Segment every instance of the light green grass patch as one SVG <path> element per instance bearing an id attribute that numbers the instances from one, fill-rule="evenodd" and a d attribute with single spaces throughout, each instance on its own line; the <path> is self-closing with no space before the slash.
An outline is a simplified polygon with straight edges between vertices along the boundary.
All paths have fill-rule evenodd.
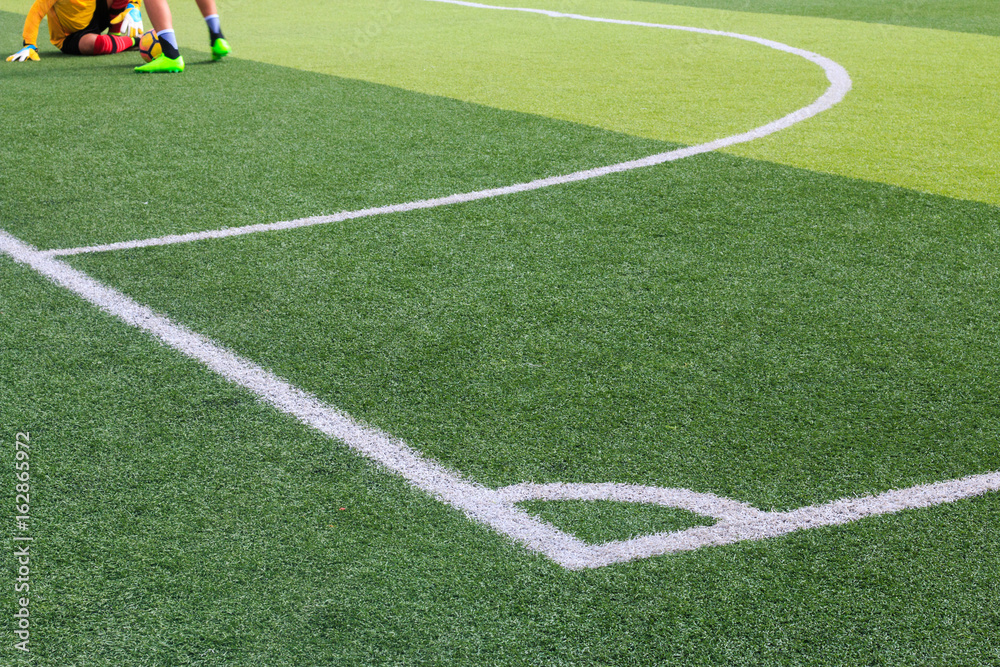
<path id="1" fill-rule="evenodd" d="M 1000 41 L 997 37 L 826 19 L 695 9 L 624 0 L 537 0 L 513 3 L 519 6 L 542 7 L 598 16 L 691 25 L 764 37 L 822 54 L 845 66 L 854 80 L 854 89 L 844 102 L 816 118 L 766 139 L 726 149 L 734 154 L 961 198 L 1000 204 L 1000 117 L 994 112 L 1000 105 Z"/>
<path id="2" fill-rule="evenodd" d="M 643 0 L 648 2 L 753 12 L 810 16 L 948 30 L 995 35 L 1000 35 L 1000 4 L 992 0 Z"/>
<path id="3" fill-rule="evenodd" d="M 692 143 L 746 129 L 775 118 L 816 97 L 825 85 L 820 69 L 794 57 L 722 38 L 708 38 L 622 26 L 607 26 L 407 0 L 338 3 L 335 10 L 316 12 L 312 4 L 296 0 L 279 10 L 260 5 L 238 4 L 225 14 L 238 55 L 309 70 L 374 81 L 430 93 L 559 118 L 656 139 Z M 690 8 L 624 0 L 540 0 L 508 3 L 602 17 L 704 27 L 766 37 L 828 56 L 846 67 L 854 79 L 854 90 L 840 106 L 781 134 L 731 150 L 734 154 L 972 200 L 1000 204 L 1000 151 L 1000 119 L 994 111 L 1000 106 L 1000 45 L 995 37 L 855 22 Z M 319 40 L 289 40 L 305 14 Z M 203 28 L 188 16 L 186 33 L 200 41 Z"/>
<path id="4" fill-rule="evenodd" d="M 313 3 L 296 0 L 279 8 L 244 3 L 222 8 L 224 24 L 239 57 L 406 88 L 668 141 L 694 143 L 744 130 L 775 118 L 817 97 L 826 83 L 818 68 L 794 57 L 736 41 L 624 26 L 603 25 L 437 4 L 421 0 L 347 1 L 319 12 Z M 854 90 L 840 106 L 780 134 L 729 150 L 735 154 L 976 201 L 1000 204 L 1000 119 L 994 111 L 1000 107 L 1000 46 L 996 37 L 826 19 L 691 8 L 625 0 L 539 0 L 507 4 L 529 6 L 601 17 L 695 26 L 762 36 L 826 55 L 846 67 L 854 80 Z M 174 15 L 183 44 L 203 49 L 205 28 L 194 7 L 178 8 Z M 303 15 L 316 39 L 288 39 L 300 31 Z M 15 0 L 0 0 L 0 8 L 24 12 Z"/>
<path id="5" fill-rule="evenodd" d="M 288 40 L 288 35 L 300 30 L 300 15 L 289 6 L 237 5 L 229 18 L 235 43 L 242 39 L 255 45 L 239 56 L 306 70 L 388 84 L 412 90 L 556 118 L 640 136 L 694 144 L 748 129 L 779 117 L 814 100 L 825 87 L 822 71 L 798 58 L 741 41 L 659 29 L 605 25 L 512 12 L 498 12 L 413 0 L 347 0 L 326 11 L 316 12 L 312 3 L 301 4 L 316 40 Z"/>

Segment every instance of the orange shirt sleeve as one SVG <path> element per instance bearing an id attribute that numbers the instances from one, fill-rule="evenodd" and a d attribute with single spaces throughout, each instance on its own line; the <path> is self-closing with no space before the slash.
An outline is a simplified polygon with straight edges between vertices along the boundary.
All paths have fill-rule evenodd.
<path id="1" fill-rule="evenodd" d="M 51 11 L 57 0 L 35 0 L 35 1 L 28 14 L 24 25 L 23 38 L 24 43 L 37 46 L 38 33 L 41 21 Z"/>

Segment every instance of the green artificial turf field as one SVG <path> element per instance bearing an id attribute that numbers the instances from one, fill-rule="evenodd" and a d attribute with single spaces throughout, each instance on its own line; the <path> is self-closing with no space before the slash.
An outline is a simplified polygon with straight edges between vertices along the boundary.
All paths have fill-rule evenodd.
<path id="1" fill-rule="evenodd" d="M 893 0 L 686 0 L 679 2 L 664 0 L 644 0 L 669 4 L 722 9 L 736 11 L 808 16 L 976 33 L 998 36 L 1000 32 L 1000 5 L 989 0 L 912 0 L 905 2 Z"/>
<path id="2" fill-rule="evenodd" d="M 738 32 L 820 53 L 847 68 L 853 88 L 836 107 L 766 138 L 657 166 L 467 203 L 189 243 L 70 255 L 62 261 L 258 365 L 481 487 L 599 482 L 688 489 L 776 512 L 1000 471 L 1000 161 L 1000 45 L 994 8 L 979 3 L 653 2 L 634 0 L 530 0 L 515 5 L 597 17 Z M 0 252 L 0 495 L 7 506 L 0 658 L 7 665 L 1000 665 L 1000 494 L 992 491 L 952 502 L 782 535 L 574 570 L 499 533 L 85 300 Z M 827 85 L 822 69 L 794 55 L 723 37 L 411 0 L 219 4 L 234 56 L 212 64 L 193 2 L 172 8 L 189 69 L 181 76 L 138 77 L 135 54 L 72 59 L 43 44 L 40 63 L 0 64 L 0 230 L 45 251 L 299 219 L 477 191 L 627 161 L 749 130 L 813 102 Z M 528 500 L 519 507 L 590 544 L 713 526 L 716 520 L 681 509 L 604 500 Z M 30 431 L 30 521 L 16 524 L 16 435 Z M 24 3 L 0 0 L 0 49 L 19 49 Z M 16 649 L 20 596 L 30 596 L 30 652 Z M 24 540 L 30 534 L 30 592 L 15 592 Z"/>

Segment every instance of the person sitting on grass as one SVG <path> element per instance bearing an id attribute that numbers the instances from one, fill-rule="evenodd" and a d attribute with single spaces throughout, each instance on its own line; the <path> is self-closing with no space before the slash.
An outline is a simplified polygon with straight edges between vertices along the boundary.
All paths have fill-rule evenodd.
<path id="1" fill-rule="evenodd" d="M 23 34 L 23 48 L 15 54 L 7 58 L 8 62 L 38 61 L 37 37 L 42 19 L 47 17 L 51 43 L 64 53 L 75 55 L 105 55 L 135 48 L 143 31 L 141 15 L 137 0 L 42 0 L 35 0 L 26 18 Z M 129 26 L 126 34 L 121 34 L 123 19 L 127 17 Z M 109 34 L 102 34 L 107 29 Z"/>

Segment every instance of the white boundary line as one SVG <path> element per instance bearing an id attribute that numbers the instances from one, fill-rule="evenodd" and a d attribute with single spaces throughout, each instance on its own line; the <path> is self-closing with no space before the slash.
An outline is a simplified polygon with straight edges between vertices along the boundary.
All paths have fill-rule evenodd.
<path id="1" fill-rule="evenodd" d="M 839 64 L 821 55 L 767 39 L 736 33 L 690 27 L 600 18 L 536 9 L 503 7 L 451 0 L 425 0 L 435 2 L 484 9 L 521 12 L 566 19 L 659 29 L 682 31 L 742 40 L 801 57 L 822 67 L 830 83 L 826 91 L 814 102 L 777 120 L 746 132 L 704 143 L 615 164 L 511 185 L 443 197 L 273 223 L 268 223 L 113 243 L 45 251 L 51 257 L 134 249 L 232 237 L 264 232 L 286 230 L 376 216 L 447 206 L 542 189 L 666 163 L 762 138 L 790 127 L 829 109 L 842 100 L 851 89 L 852 81 L 846 70 Z"/>
<path id="2" fill-rule="evenodd" d="M 1000 471 L 941 482 L 888 491 L 874 496 L 843 499 L 784 512 L 765 512 L 734 500 L 688 490 L 618 484 L 520 484 L 498 490 L 504 500 L 515 503 L 530 500 L 602 500 L 651 504 L 682 509 L 717 519 L 717 524 L 668 533 L 661 533 L 586 547 L 586 568 L 593 568 L 671 553 L 695 550 L 709 546 L 721 546 L 748 540 L 756 541 L 814 528 L 846 524 L 868 517 L 930 507 L 1000 491 Z"/>
<path id="3" fill-rule="evenodd" d="M 461 510 L 469 517 L 511 537 L 530 549 L 543 552 L 567 567 L 585 567 L 583 543 L 504 501 L 496 491 L 462 479 L 459 475 L 420 455 L 403 442 L 375 428 L 364 425 L 250 361 L 235 354 L 212 341 L 172 321 L 60 260 L 54 259 L 0 230 L 0 251 L 128 324 L 151 334 L 166 345 L 203 364 L 226 379 L 250 391 L 266 403 L 310 426 L 403 477 L 411 484 L 440 500 Z"/>
<path id="4" fill-rule="evenodd" d="M 823 67 L 832 85 L 814 104 L 755 130 L 705 144 L 596 169 L 491 190 L 296 221 L 74 249 L 40 251 L 0 230 L 0 251 L 122 321 L 141 330 L 251 392 L 270 405 L 347 446 L 407 480 L 412 485 L 504 535 L 570 569 L 592 568 L 668 553 L 772 537 L 803 529 L 847 523 L 870 516 L 932 506 L 1000 490 L 1000 472 L 887 492 L 875 496 L 842 500 L 785 512 L 765 512 L 734 500 L 688 490 L 616 484 L 520 484 L 496 490 L 463 479 L 460 475 L 417 453 L 401 440 L 359 422 L 263 368 L 158 313 L 59 260 L 53 256 L 124 249 L 238 235 L 460 203 L 572 182 L 670 161 L 759 138 L 795 124 L 836 104 L 850 90 L 850 78 L 842 67 L 821 56 L 759 38 L 707 30 L 595 18 L 538 10 L 489 6 L 451 0 L 429 0 L 472 7 L 536 13 L 554 17 L 690 31 L 739 38 L 805 57 Z M 533 499 L 613 500 L 677 507 L 715 518 L 715 525 L 592 546 L 530 515 L 515 504 Z"/>
<path id="5" fill-rule="evenodd" d="M 617 484 L 521 484 L 493 490 L 471 481 L 412 450 L 405 442 L 359 422 L 263 368 L 158 313 L 66 264 L 0 230 L 0 252 L 126 323 L 147 332 L 169 346 L 256 395 L 260 399 L 403 477 L 412 485 L 526 547 L 543 554 L 565 568 L 575 570 L 600 567 L 658 555 L 778 536 L 799 530 L 847 523 L 871 516 L 933 506 L 1000 490 L 1000 471 L 883 493 L 876 496 L 844 499 L 785 512 L 764 512 L 738 501 L 688 490 Z M 628 540 L 591 546 L 518 508 L 516 503 L 532 500 L 609 500 L 655 504 L 683 509 L 718 519 L 716 524 L 676 532 L 648 535 Z"/>

